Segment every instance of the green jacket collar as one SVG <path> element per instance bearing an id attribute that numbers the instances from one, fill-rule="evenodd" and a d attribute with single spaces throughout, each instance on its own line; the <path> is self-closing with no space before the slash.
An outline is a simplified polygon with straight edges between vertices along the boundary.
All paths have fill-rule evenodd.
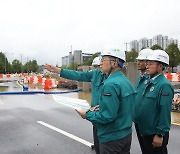
<path id="1" fill-rule="evenodd" d="M 151 81 L 151 83 L 156 84 L 163 78 L 164 78 L 164 74 L 163 73 L 161 74 L 155 78 L 155 79 Z"/>
<path id="2" fill-rule="evenodd" d="M 108 78 L 111 78 L 116 76 L 123 75 L 123 73 L 119 70 L 111 74 L 110 75 Z"/>

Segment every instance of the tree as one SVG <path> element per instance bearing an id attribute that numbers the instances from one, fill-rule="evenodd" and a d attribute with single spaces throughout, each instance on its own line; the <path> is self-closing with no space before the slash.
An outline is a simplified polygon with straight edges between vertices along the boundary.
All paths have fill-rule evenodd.
<path id="1" fill-rule="evenodd" d="M 133 50 L 129 52 L 126 52 L 126 61 L 129 62 L 135 62 L 138 55 L 138 52 L 135 51 L 135 49 L 131 49 Z"/>
<path id="2" fill-rule="evenodd" d="M 13 59 L 12 66 L 12 72 L 15 73 L 20 73 L 21 71 L 21 62 L 19 60 L 15 59 L 14 61 Z"/>
<path id="3" fill-rule="evenodd" d="M 6 72 L 8 61 L 4 53 L 0 52 L 0 73 L 6 73 Z"/>
<path id="4" fill-rule="evenodd" d="M 31 63 L 30 68 L 32 72 L 37 72 L 38 70 L 38 65 L 36 60 L 32 60 Z"/>
<path id="5" fill-rule="evenodd" d="M 157 50 L 158 49 L 163 50 L 162 47 L 157 44 L 154 45 L 150 48 L 153 50 Z"/>
<path id="6" fill-rule="evenodd" d="M 6 72 L 8 73 L 12 73 L 12 67 L 11 63 L 8 62 L 6 66 Z"/>
<path id="7" fill-rule="evenodd" d="M 171 43 L 171 45 L 170 43 L 166 49 L 167 54 L 168 52 L 169 58 L 169 63 L 171 64 L 169 64 L 172 69 L 173 72 L 173 67 L 177 66 L 178 63 L 180 63 L 180 52 L 178 47 L 177 44 Z"/>
<path id="8" fill-rule="evenodd" d="M 68 69 L 75 70 L 77 70 L 78 64 L 73 62 L 73 63 L 69 65 Z"/>
<path id="9" fill-rule="evenodd" d="M 30 61 L 32 60 L 28 61 L 27 64 L 26 62 L 23 68 L 23 72 L 37 72 L 38 70 L 38 65 L 36 60 L 34 60 Z"/>

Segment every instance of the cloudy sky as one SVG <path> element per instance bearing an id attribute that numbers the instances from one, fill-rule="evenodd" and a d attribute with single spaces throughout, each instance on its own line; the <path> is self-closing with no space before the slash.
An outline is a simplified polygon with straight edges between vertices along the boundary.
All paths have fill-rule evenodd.
<path id="1" fill-rule="evenodd" d="M 124 43 L 136 39 L 140 39 L 144 37 L 151 38 L 158 34 L 166 35 L 180 41 L 180 0 L 0 0 L 0 51 L 6 53 L 7 57 L 10 59 L 16 58 L 20 60 L 20 54 L 22 54 L 24 63 L 27 59 L 36 59 L 39 64 L 48 63 L 57 64 L 61 65 L 61 57 L 67 55 L 71 48 L 71 44 L 73 50 L 81 50 L 86 53 L 94 53 L 101 50 L 108 45 L 114 45 L 119 46 L 123 51 L 126 48 Z"/>

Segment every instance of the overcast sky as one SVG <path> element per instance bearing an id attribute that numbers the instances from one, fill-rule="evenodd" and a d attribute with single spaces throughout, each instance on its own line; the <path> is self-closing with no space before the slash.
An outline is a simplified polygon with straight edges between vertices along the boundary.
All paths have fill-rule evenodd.
<path id="1" fill-rule="evenodd" d="M 81 50 L 86 53 L 94 53 L 101 50 L 108 45 L 114 45 L 119 46 L 121 50 L 125 50 L 126 48 L 124 43 L 136 39 L 138 40 L 144 37 L 151 38 L 158 34 L 166 35 L 180 41 L 180 0 L 0 0 L 0 51 L 5 53 L 9 59 L 20 58 L 19 54 L 22 54 L 24 63 L 27 59 L 36 59 L 39 64 L 48 63 L 61 64 L 61 57 L 67 55 L 71 48 L 71 44 L 73 50 Z"/>

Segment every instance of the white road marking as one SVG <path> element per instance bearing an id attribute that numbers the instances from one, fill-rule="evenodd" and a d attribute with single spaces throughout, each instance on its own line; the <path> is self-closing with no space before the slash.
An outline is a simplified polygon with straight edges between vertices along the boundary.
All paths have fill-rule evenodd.
<path id="1" fill-rule="evenodd" d="M 16 80 L 17 85 L 19 85 L 22 89 L 23 86 L 17 81 Z"/>
<path id="2" fill-rule="evenodd" d="M 1 100 L 0 103 L 0 104 L 4 104 Z"/>
<path id="3" fill-rule="evenodd" d="M 36 122 L 51 129 L 64 135 L 68 137 L 81 143 L 89 147 L 91 147 L 92 143 L 89 142 L 76 136 L 62 130 L 53 126 L 46 123 L 42 121 L 38 121 Z"/>

